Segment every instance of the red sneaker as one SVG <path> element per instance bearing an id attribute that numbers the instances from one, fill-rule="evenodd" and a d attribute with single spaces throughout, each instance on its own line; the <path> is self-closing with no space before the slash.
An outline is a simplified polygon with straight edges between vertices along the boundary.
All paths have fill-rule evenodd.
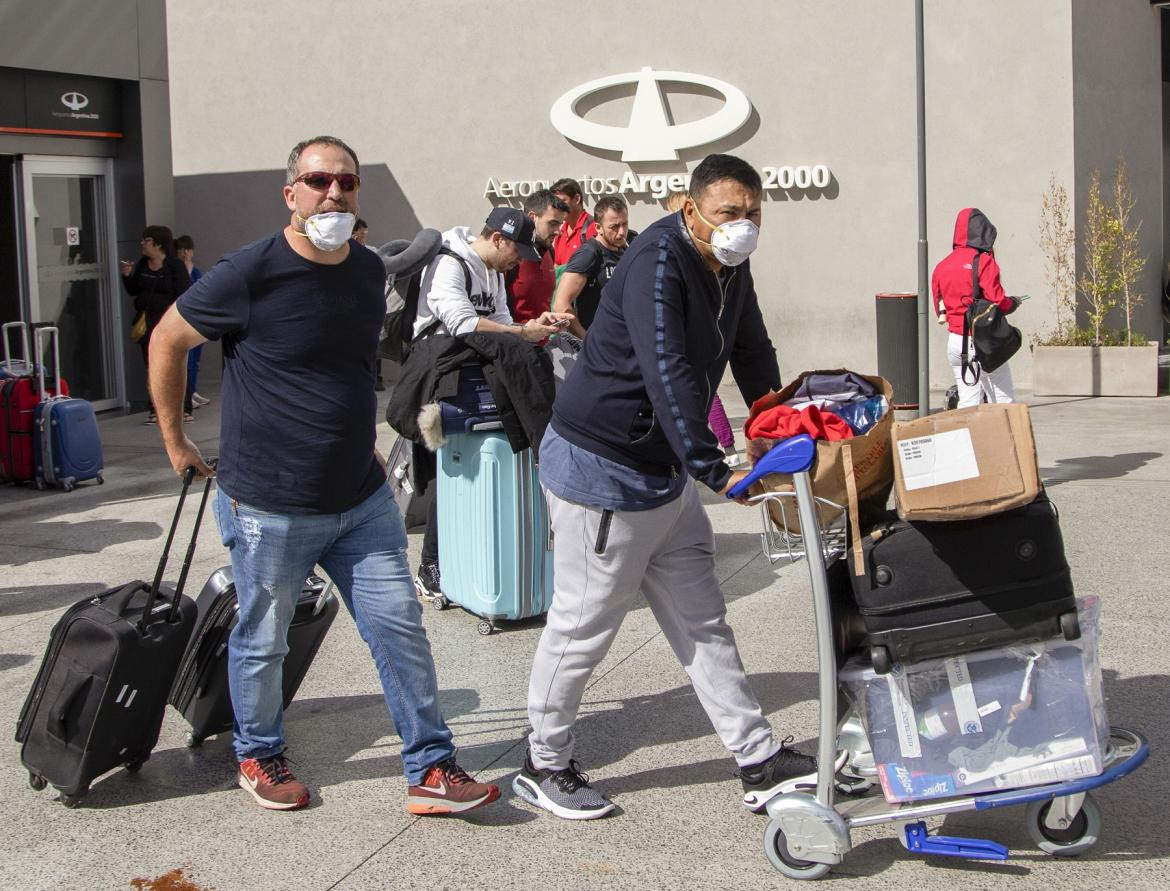
<path id="1" fill-rule="evenodd" d="M 417 815 L 441 815 L 465 812 L 498 800 L 500 793 L 498 785 L 478 783 L 456 763 L 453 755 L 429 767 L 421 784 L 409 786 L 407 808 L 409 813 Z"/>
<path id="2" fill-rule="evenodd" d="M 261 807 L 277 810 L 292 810 L 304 807 L 310 800 L 309 790 L 293 774 L 284 755 L 280 754 L 268 758 L 260 759 L 251 758 L 239 763 L 238 784 L 251 793 Z"/>

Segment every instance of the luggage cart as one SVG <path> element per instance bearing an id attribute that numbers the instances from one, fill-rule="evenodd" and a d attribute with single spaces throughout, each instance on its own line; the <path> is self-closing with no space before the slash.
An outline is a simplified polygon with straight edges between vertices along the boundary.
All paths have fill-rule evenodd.
<path id="1" fill-rule="evenodd" d="M 743 498 L 752 482 L 773 472 L 793 475 L 792 492 L 772 492 L 748 498 L 748 502 L 760 504 L 763 518 L 762 548 L 771 563 L 807 559 L 813 593 L 819 676 L 819 718 L 818 774 L 815 794 L 796 792 L 776 796 L 765 805 L 769 820 L 764 833 L 764 850 L 773 867 L 791 879 L 820 879 L 852 849 L 851 828 L 894 823 L 904 846 L 911 852 L 977 859 L 1006 860 L 1009 849 L 993 841 L 929 834 L 925 818 L 1025 804 L 1028 832 L 1041 850 L 1056 856 L 1076 856 L 1095 845 L 1101 826 L 1101 813 L 1089 792 L 1132 773 L 1149 757 L 1148 743 L 1141 733 L 1112 727 L 1103 772 L 1099 776 L 1027 788 L 970 795 L 921 803 L 887 804 L 876 781 L 874 759 L 858 716 L 851 714 L 838 723 L 838 680 L 827 566 L 844 554 L 847 540 L 847 516 L 843 507 L 813 496 L 809 472 L 815 458 L 815 442 L 804 433 L 776 444 L 728 497 Z M 768 508 L 771 501 L 781 506 L 795 502 L 801 531 L 789 528 L 780 509 L 781 528 L 775 528 Z M 842 510 L 838 517 L 822 528 L 817 503 Z M 849 793 L 837 802 L 837 793 Z"/>

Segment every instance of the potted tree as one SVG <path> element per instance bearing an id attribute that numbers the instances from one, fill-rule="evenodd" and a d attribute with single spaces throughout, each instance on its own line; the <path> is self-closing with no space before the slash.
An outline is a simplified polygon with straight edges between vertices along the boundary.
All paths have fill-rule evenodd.
<path id="1" fill-rule="evenodd" d="M 1103 197 L 1100 171 L 1092 171 L 1081 238 L 1082 261 L 1080 277 L 1075 272 L 1076 236 L 1072 226 L 1067 192 L 1052 178 L 1043 198 L 1040 243 L 1046 258 L 1046 274 L 1056 302 L 1053 329 L 1033 342 L 1035 395 L 1157 396 L 1158 344 L 1133 331 L 1133 312 L 1144 299 L 1138 284 L 1147 259 L 1140 252 L 1140 222 L 1133 219 L 1134 202 L 1124 157 L 1119 156 L 1110 193 Z M 1108 327 L 1109 316 L 1117 310 L 1124 316 L 1124 330 Z"/>

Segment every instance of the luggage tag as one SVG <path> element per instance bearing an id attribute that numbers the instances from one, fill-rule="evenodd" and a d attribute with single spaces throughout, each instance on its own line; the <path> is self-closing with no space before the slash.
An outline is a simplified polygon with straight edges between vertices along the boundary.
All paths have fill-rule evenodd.
<path id="1" fill-rule="evenodd" d="M 1034 699 L 1032 688 L 1035 678 L 1035 667 L 1040 658 L 1040 654 L 1033 654 L 1028 660 L 1017 701 L 1010 707 L 1007 722 L 1009 724 L 1013 723 L 1019 718 L 1021 714 L 1032 706 Z"/>
<path id="2" fill-rule="evenodd" d="M 953 703 L 961 734 L 980 734 L 984 732 L 981 719 L 984 715 L 978 707 L 966 658 L 962 656 L 946 658 L 944 662 L 946 669 Z"/>

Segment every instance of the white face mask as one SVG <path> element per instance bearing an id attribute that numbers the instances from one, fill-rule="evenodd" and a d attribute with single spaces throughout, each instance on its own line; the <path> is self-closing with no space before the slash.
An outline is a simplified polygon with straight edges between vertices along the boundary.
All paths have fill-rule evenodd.
<path id="1" fill-rule="evenodd" d="M 305 232 L 303 234 L 320 250 L 328 252 L 336 251 L 346 244 L 352 233 L 357 218 L 353 213 L 330 212 L 316 214 L 307 219 L 297 216 L 304 224 Z"/>
<path id="2" fill-rule="evenodd" d="M 750 220 L 746 219 L 735 220 L 716 226 L 702 216 L 695 204 L 695 214 L 705 223 L 713 228 L 710 242 L 705 241 L 691 232 L 694 238 L 710 247 L 717 261 L 723 266 L 734 267 L 743 263 L 757 247 L 760 228 Z"/>

